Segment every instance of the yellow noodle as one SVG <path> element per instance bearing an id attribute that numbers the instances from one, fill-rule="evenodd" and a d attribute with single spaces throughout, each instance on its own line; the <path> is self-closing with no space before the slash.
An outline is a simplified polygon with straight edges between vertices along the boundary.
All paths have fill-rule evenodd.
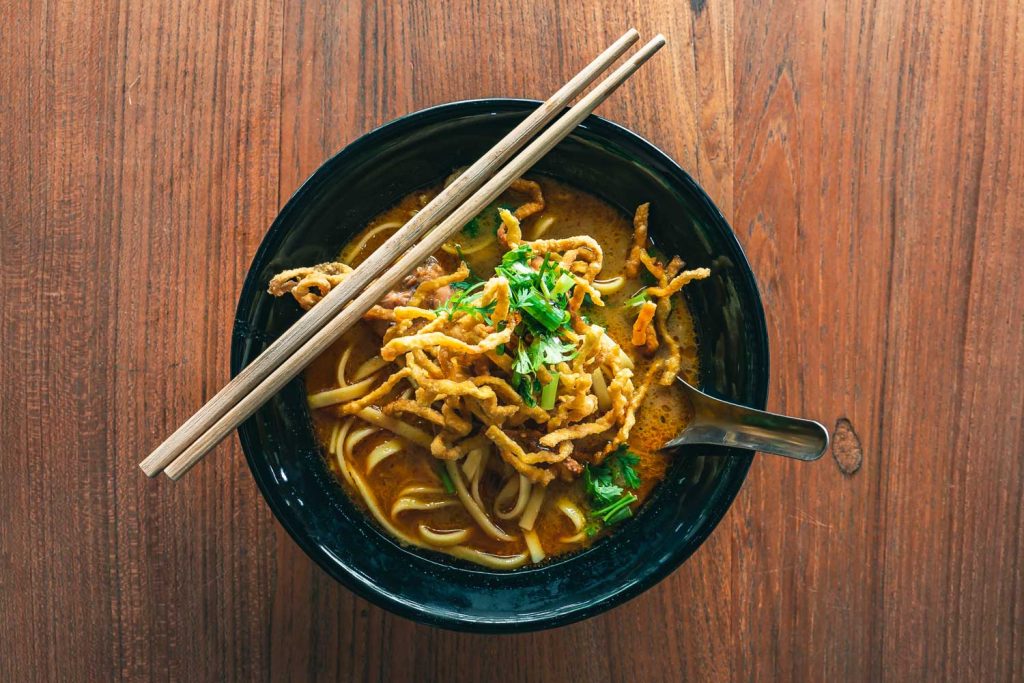
<path id="1" fill-rule="evenodd" d="M 401 221 L 389 221 L 374 228 L 367 232 L 359 242 L 346 248 L 341 255 L 341 261 L 347 263 L 351 263 L 353 259 L 375 235 L 387 230 L 395 231 L 403 225 Z"/>
<path id="2" fill-rule="evenodd" d="M 364 408 L 375 403 L 389 394 L 399 382 L 412 374 L 412 371 L 408 368 L 404 368 L 393 374 L 378 387 L 364 396 L 358 399 L 346 404 L 342 408 L 343 414 L 353 414 L 357 413 Z"/>
<path id="3" fill-rule="evenodd" d="M 311 409 L 318 409 L 355 400 L 364 396 L 369 393 L 374 383 L 374 378 L 371 376 L 359 382 L 337 388 L 308 395 L 308 403 Z"/>
<path id="4" fill-rule="evenodd" d="M 430 511 L 459 505 L 458 501 L 451 499 L 427 500 L 414 497 L 399 497 L 393 504 L 391 510 L 391 517 L 397 517 L 401 512 L 412 511 Z"/>
<path id="5" fill-rule="evenodd" d="M 534 563 L 538 563 L 544 560 L 546 556 L 540 541 L 536 533 L 532 530 L 528 530 L 523 533 L 524 540 L 530 554 L 531 559 Z"/>
<path id="6" fill-rule="evenodd" d="M 344 442 L 344 448 L 346 452 L 346 456 L 351 458 L 354 454 L 354 450 L 364 439 L 378 431 L 377 427 L 369 426 L 365 426 L 355 430 L 349 431 Z"/>
<path id="7" fill-rule="evenodd" d="M 399 439 L 390 439 L 375 446 L 368 455 L 366 461 L 365 470 L 367 475 L 371 474 L 374 468 L 387 458 L 403 449 L 403 445 Z"/>
<path id="8" fill-rule="evenodd" d="M 625 283 L 625 278 L 619 276 L 605 280 L 595 280 L 592 285 L 594 289 L 598 291 L 601 295 L 606 296 L 613 294 L 621 290 Z"/>
<path id="9" fill-rule="evenodd" d="M 353 345 L 348 345 L 339 360 L 337 368 L 336 376 L 339 387 L 346 387 L 348 383 L 345 376 L 345 372 L 348 360 L 354 347 Z"/>
<path id="10" fill-rule="evenodd" d="M 362 419 L 377 426 L 390 431 L 423 448 L 429 448 L 432 440 L 430 435 L 416 427 L 390 416 L 385 415 L 376 408 L 369 407 L 361 410 L 356 414 Z"/>
<path id="11" fill-rule="evenodd" d="M 485 508 L 479 489 L 483 474 L 486 470 L 490 461 L 490 447 L 485 449 L 481 449 L 484 454 L 480 464 L 471 480 L 470 489 L 471 495 L 474 500 L 481 509 Z"/>
<path id="12" fill-rule="evenodd" d="M 475 477 L 477 470 L 481 464 L 485 453 L 484 449 L 478 448 L 474 448 L 468 452 L 467 456 L 463 462 L 462 468 L 465 475 L 471 482 Z"/>
<path id="13" fill-rule="evenodd" d="M 374 356 L 360 365 L 353 378 L 356 381 L 366 378 L 387 366 L 388 363 L 378 356 Z"/>
<path id="14" fill-rule="evenodd" d="M 348 461 L 350 455 L 345 451 L 344 444 L 348 433 L 354 421 L 352 418 L 345 420 L 339 428 L 334 441 L 334 449 L 335 459 L 339 469 L 345 479 L 349 484 L 355 486 L 353 476 Z"/>
<path id="15" fill-rule="evenodd" d="M 456 489 L 456 493 L 466 509 L 483 531 L 493 538 L 504 541 L 513 541 L 513 537 L 504 532 L 493 523 L 473 499 L 466 487 L 455 461 L 446 461 L 445 467 Z"/>
<path id="16" fill-rule="evenodd" d="M 447 553 L 458 558 L 479 564 L 492 569 L 509 570 L 521 567 L 528 561 L 530 556 L 528 552 L 510 556 L 500 556 L 463 546 L 454 546 L 446 550 Z"/>
<path id="17" fill-rule="evenodd" d="M 424 547 L 423 543 L 407 535 L 391 523 L 390 519 L 384 515 L 380 508 L 376 499 L 367 485 L 359 475 L 352 471 L 351 476 L 354 488 L 358 491 L 368 509 L 380 525 L 390 534 L 401 541 L 419 547 Z"/>
<path id="18" fill-rule="evenodd" d="M 444 493 L 444 488 L 437 486 L 430 486 L 419 484 L 415 484 L 404 487 L 398 494 L 398 497 L 414 495 L 440 495 Z"/>
<path id="19" fill-rule="evenodd" d="M 586 522 L 584 513 L 574 504 L 566 498 L 562 497 L 556 501 L 555 505 L 571 522 L 578 536 L 583 530 Z M 559 540 L 564 543 L 570 543 L 577 542 L 577 536 L 564 537 Z"/>
<path id="20" fill-rule="evenodd" d="M 530 498 L 519 521 L 520 528 L 528 531 L 533 529 L 535 523 L 543 502 L 547 488 L 541 487 L 535 487 L 530 494 Z"/>
<path id="21" fill-rule="evenodd" d="M 535 240 L 543 236 L 553 224 L 555 221 L 555 217 L 551 215 L 546 215 L 537 218 L 533 226 L 530 239 Z"/>
<path id="22" fill-rule="evenodd" d="M 522 515 L 530 498 L 532 487 L 530 480 L 523 475 L 517 473 L 512 476 L 495 499 L 494 506 L 495 515 L 501 519 L 515 519 Z M 500 509 L 512 495 L 510 487 L 515 483 L 515 504 L 507 510 Z"/>
<path id="23" fill-rule="evenodd" d="M 470 529 L 464 529 L 437 531 L 431 529 L 425 525 L 421 524 L 418 529 L 421 538 L 432 546 L 443 547 L 447 547 L 457 545 L 470 539 Z"/>

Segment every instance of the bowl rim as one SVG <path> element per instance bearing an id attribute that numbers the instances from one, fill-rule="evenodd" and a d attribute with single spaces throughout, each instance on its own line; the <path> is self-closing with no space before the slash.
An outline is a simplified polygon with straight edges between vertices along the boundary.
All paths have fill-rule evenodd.
<path id="1" fill-rule="evenodd" d="M 567 625 L 602 613 L 635 598 L 677 570 L 709 538 L 733 503 L 747 477 L 755 454 L 735 449 L 729 454 L 737 460 L 733 473 L 715 504 L 707 509 L 708 520 L 697 533 L 646 576 L 622 588 L 601 602 L 591 602 L 535 618 L 521 619 L 511 614 L 505 619 L 453 618 L 428 611 L 370 582 L 354 581 L 341 562 L 307 535 L 301 526 L 293 524 L 285 502 L 279 498 L 276 481 L 269 481 L 256 458 L 259 443 L 245 426 L 256 416 L 251 417 L 236 429 L 246 462 L 262 496 L 277 521 L 310 559 L 347 589 L 378 606 L 413 621 L 452 630 L 486 633 L 526 632 Z M 407 130 L 455 116 L 526 112 L 542 103 L 538 100 L 519 98 L 484 98 L 459 100 L 426 107 L 392 119 L 357 137 L 318 166 L 296 189 L 281 208 L 255 252 L 239 294 L 231 338 L 230 370 L 232 378 L 240 372 L 245 338 L 238 327 L 243 323 L 243 306 L 263 287 L 258 277 L 276 234 L 287 228 L 305 196 L 316 191 L 346 161 L 384 138 L 402 134 Z M 746 280 L 755 305 L 749 312 L 754 341 L 764 362 L 755 367 L 753 407 L 763 409 L 767 401 L 770 372 L 769 344 L 763 301 L 754 273 L 732 226 L 704 190 L 674 159 L 640 134 L 610 120 L 592 113 L 580 125 L 602 137 L 637 147 L 662 166 L 654 170 L 647 161 L 641 165 L 690 190 L 723 229 L 723 239 L 730 243 L 738 260 L 736 274 Z"/>

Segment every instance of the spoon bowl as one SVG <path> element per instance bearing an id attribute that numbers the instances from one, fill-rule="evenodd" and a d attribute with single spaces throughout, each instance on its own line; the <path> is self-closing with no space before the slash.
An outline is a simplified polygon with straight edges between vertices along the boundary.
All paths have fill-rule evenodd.
<path id="1" fill-rule="evenodd" d="M 822 456 L 829 444 L 829 434 L 824 426 L 815 421 L 791 417 L 754 409 L 713 397 L 691 385 L 682 379 L 677 378 L 693 408 L 693 418 L 679 435 L 665 444 L 662 448 L 671 448 L 686 444 L 720 445 L 774 454 L 805 461 L 814 461 Z"/>

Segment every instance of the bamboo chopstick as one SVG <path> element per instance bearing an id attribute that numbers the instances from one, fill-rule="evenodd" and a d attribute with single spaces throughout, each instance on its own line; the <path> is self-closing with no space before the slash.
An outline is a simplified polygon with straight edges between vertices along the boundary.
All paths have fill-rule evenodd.
<path id="1" fill-rule="evenodd" d="M 159 473 L 236 404 L 240 396 L 250 393 L 342 309 L 344 305 L 361 292 L 379 272 L 384 270 L 397 255 L 406 251 L 481 185 L 490 175 L 563 110 L 565 106 L 621 56 L 640 36 L 632 27 L 622 36 L 564 85 L 421 210 L 339 285 L 330 292 L 174 432 L 139 464 L 141 468 L 150 478 Z"/>
<path id="2" fill-rule="evenodd" d="M 211 449 L 307 366 L 404 277 L 431 254 L 571 132 L 602 102 L 658 50 L 665 44 L 665 38 L 659 34 L 625 62 L 533 141 L 424 238 L 401 256 L 392 267 L 371 282 L 365 290 L 274 371 L 253 391 L 242 396 L 210 429 L 205 432 L 164 470 L 168 476 L 176 481 Z"/>

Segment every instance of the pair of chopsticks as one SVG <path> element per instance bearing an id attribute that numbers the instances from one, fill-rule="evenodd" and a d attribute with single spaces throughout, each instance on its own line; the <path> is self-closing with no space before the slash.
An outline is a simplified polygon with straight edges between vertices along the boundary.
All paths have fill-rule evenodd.
<path id="1" fill-rule="evenodd" d="M 140 463 L 141 469 L 151 478 L 162 471 L 176 481 L 211 449 L 281 389 L 367 312 L 372 306 L 498 196 L 581 123 L 588 115 L 666 43 L 660 34 L 647 43 L 550 126 L 546 127 L 564 108 L 639 39 L 639 33 L 632 28 L 570 80 L 464 172 L 332 290 Z"/>

